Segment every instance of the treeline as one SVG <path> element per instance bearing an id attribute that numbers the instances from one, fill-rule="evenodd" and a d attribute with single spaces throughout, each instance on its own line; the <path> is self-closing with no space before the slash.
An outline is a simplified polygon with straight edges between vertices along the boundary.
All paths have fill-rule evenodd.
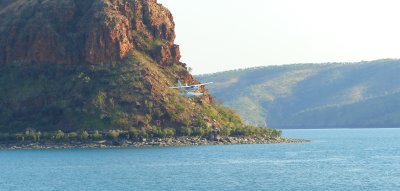
<path id="1" fill-rule="evenodd" d="M 207 137 L 211 135 L 215 135 L 236 137 L 259 136 L 274 138 L 280 137 L 282 132 L 279 130 L 268 128 L 264 128 L 249 126 L 243 126 L 245 127 L 230 128 L 226 127 L 226 128 L 213 129 L 209 127 L 184 127 L 177 130 L 173 128 L 161 128 L 157 127 L 139 128 L 131 128 L 128 130 L 90 131 L 72 132 L 64 132 L 60 130 L 53 132 L 43 132 L 32 130 L 26 130 L 25 132 L 13 133 L 0 133 L 0 141 L 29 141 L 38 142 L 42 140 L 65 141 L 92 141 L 113 140 L 120 139 L 136 141 L 142 141 L 149 138 L 163 138 L 181 136 L 194 136 Z"/>

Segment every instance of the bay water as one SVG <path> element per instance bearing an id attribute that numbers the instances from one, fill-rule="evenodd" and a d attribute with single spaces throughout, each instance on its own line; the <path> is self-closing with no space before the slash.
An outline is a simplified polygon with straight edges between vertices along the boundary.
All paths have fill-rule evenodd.
<path id="1" fill-rule="evenodd" d="M 282 131 L 285 137 L 309 139 L 311 143 L 289 144 L 255 145 L 231 145 L 213 146 L 132 148 L 114 149 L 72 149 L 50 150 L 0 150 L 0 191 L 51 190 L 173 190 L 181 191 L 194 190 L 294 190 L 400 190 L 400 129 L 376 129 L 337 129 L 287 130 Z"/>

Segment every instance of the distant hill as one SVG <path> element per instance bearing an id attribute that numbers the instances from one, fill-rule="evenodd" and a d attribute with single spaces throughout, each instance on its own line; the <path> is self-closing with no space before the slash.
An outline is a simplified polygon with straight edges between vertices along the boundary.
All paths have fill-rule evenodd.
<path id="1" fill-rule="evenodd" d="M 262 67 L 230 71 L 197 76 L 200 81 L 214 81 L 215 85 L 209 86 L 210 91 L 222 102 L 240 113 L 248 123 L 279 128 L 342 128 L 393 127 L 400 127 L 400 60 L 392 60 L 388 59 L 367 62 L 351 63 L 303 64 Z"/>

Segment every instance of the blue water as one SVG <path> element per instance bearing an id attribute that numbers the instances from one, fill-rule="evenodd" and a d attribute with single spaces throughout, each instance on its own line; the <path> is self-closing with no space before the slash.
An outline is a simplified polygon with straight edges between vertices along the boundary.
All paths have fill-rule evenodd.
<path id="1" fill-rule="evenodd" d="M 10 191 L 33 190 L 183 190 L 305 190 L 400 190 L 400 129 L 333 129 L 329 130 L 284 130 L 284 136 L 315 140 L 311 143 L 293 144 L 261 145 L 237 145 L 217 146 L 123 149 L 92 149 L 0 151 L 0 190 Z"/>

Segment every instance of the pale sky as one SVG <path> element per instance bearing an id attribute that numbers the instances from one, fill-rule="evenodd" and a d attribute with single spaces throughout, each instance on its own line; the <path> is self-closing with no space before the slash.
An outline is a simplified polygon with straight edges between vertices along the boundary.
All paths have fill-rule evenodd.
<path id="1" fill-rule="evenodd" d="M 176 43 L 180 45 L 182 57 L 182 61 L 192 68 L 194 74 L 201 74 L 248 67 L 300 63 L 347 62 L 364 61 L 386 58 L 400 58 L 400 0 L 244 0 L 158 0 L 158 2 L 169 8 L 173 15 L 176 25 L 176 32 L 177 36 Z"/>

